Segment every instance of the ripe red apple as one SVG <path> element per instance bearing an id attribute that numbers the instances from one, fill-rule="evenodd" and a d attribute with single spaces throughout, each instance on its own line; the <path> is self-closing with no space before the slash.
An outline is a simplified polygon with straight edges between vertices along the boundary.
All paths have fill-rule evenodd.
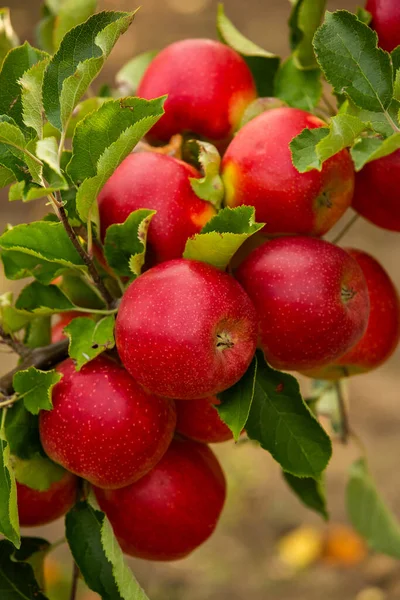
<path id="1" fill-rule="evenodd" d="M 20 526 L 36 526 L 48 524 L 64 515 L 74 504 L 76 500 L 77 490 L 77 480 L 76 476 L 66 471 L 62 478 L 58 481 L 52 484 L 48 490 L 42 491 L 35 490 L 17 482 L 17 499 Z"/>
<path id="2" fill-rule="evenodd" d="M 371 27 L 375 30 L 378 35 L 379 41 L 379 46 L 385 50 L 390 52 L 400 44 L 400 4 L 398 0 L 367 0 L 366 8 L 372 15 Z"/>
<path id="3" fill-rule="evenodd" d="M 139 384 L 153 393 L 175 399 L 195 399 L 213 395 L 231 386 L 239 380 L 248 368 L 255 351 L 257 334 L 256 314 L 250 300 L 239 284 L 227 274 L 205 263 L 177 258 L 154 267 L 142 275 L 129 286 L 121 301 L 116 323 L 116 343 L 122 363 Z"/>
<path id="4" fill-rule="evenodd" d="M 77 372 L 71 359 L 67 359 L 56 368 L 64 377 L 53 389 L 53 410 L 40 412 L 39 421 L 41 441 L 44 449 L 50 458 L 72 472 L 100 487 L 116 488 L 128 485 L 146 474 L 163 456 L 172 438 L 176 422 L 175 406 L 171 401 L 151 395 L 144 391 L 123 368 L 105 356 L 99 356 Z"/>
<path id="5" fill-rule="evenodd" d="M 233 439 L 233 434 L 227 425 L 221 419 L 215 407 L 222 402 L 216 397 L 212 397 L 199 399 L 190 401 L 176 400 L 177 420 L 176 431 L 188 438 L 204 443 L 218 443 Z"/>
<path id="6" fill-rule="evenodd" d="M 252 75 L 244 60 L 233 50 L 220 42 L 207 39 L 187 39 L 169 45 L 155 57 L 144 74 L 137 91 L 138 96 L 149 99 L 168 94 L 165 106 L 165 114 L 150 131 L 150 138 L 167 142 L 175 133 L 191 132 L 205 138 L 216 141 L 224 140 L 230 137 L 239 125 L 244 110 L 256 97 L 256 90 Z"/>
<path id="7" fill-rule="evenodd" d="M 101 509 L 107 514 L 122 549 L 127 554 L 149 560 L 176 560 L 186 556 L 210 537 L 216 526 L 225 501 L 226 489 L 224 474 L 216 457 L 208 446 L 193 441 L 174 439 L 164 456 L 154 469 L 139 481 L 120 490 L 102 490 L 95 487 L 95 493 Z"/>
<path id="8" fill-rule="evenodd" d="M 236 276 L 253 301 L 258 314 L 260 344 L 267 361 L 274 367 L 285 370 L 304 370 L 328 364 L 343 354 L 359 340 L 366 329 L 369 312 L 369 302 L 367 286 L 361 269 L 355 260 L 344 250 L 328 242 L 309 237 L 282 237 L 268 242 L 251 253 L 238 269 Z"/>
<path id="9" fill-rule="evenodd" d="M 104 186 L 98 198 L 101 224 L 101 233 L 104 240 L 107 228 L 112 224 L 124 222 L 133 211 L 143 208 L 157 210 L 151 221 L 148 233 L 148 248 L 151 264 L 182 257 L 187 239 L 200 231 L 207 221 L 217 213 L 210 203 L 201 200 L 192 190 L 189 178 L 200 177 L 200 173 L 191 166 L 170 156 L 149 152 L 137 152 L 129 155 L 116 170 Z"/>
<path id="10" fill-rule="evenodd" d="M 51 339 L 52 343 L 58 342 L 66 338 L 66 334 L 64 334 L 64 330 L 74 318 L 85 316 L 81 312 L 73 311 L 70 311 L 60 314 L 58 320 L 52 325 L 51 330 Z"/>
<path id="11" fill-rule="evenodd" d="M 255 207 L 257 221 L 267 223 L 262 232 L 273 234 L 297 233 L 302 234 L 323 235 L 334 225 L 350 205 L 354 187 L 354 167 L 348 151 L 343 150 L 325 162 L 321 171 L 314 170 L 300 174 L 293 165 L 289 145 L 292 139 L 305 128 L 313 129 L 326 125 L 322 120 L 302 110 L 284 107 L 266 111 L 246 124 L 238 133 L 228 147 L 222 163 L 222 172 L 226 194 L 226 205 L 233 207 L 240 205 L 251 205 Z"/>
<path id="12" fill-rule="evenodd" d="M 377 260 L 365 252 L 353 249 L 347 249 L 348 253 L 355 259 L 361 268 L 367 283 L 370 302 L 370 312 L 367 329 L 361 339 L 347 352 L 332 364 L 317 370 L 304 373 L 310 376 L 322 379 L 338 379 L 342 377 L 366 372 L 383 364 L 392 354 L 398 345 L 400 337 L 400 303 L 398 294 L 394 284 L 387 273 Z"/>
<path id="13" fill-rule="evenodd" d="M 377 226 L 393 231 L 400 231 L 400 204 L 398 201 L 398 186 L 400 174 L 400 150 L 398 150 L 389 155 L 366 164 L 356 175 L 355 182 L 355 189 L 353 201 L 353 208 L 361 215 Z"/>

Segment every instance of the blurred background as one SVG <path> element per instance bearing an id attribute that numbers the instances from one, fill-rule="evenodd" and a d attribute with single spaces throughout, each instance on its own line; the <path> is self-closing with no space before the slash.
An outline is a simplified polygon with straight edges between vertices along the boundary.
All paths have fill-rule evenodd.
<path id="1" fill-rule="evenodd" d="M 249 443 L 225 443 L 215 448 L 225 469 L 229 484 L 229 497 L 219 527 L 210 541 L 184 561 L 162 564 L 131 560 L 134 573 L 152 600 L 295 600 L 394 600 L 400 598 L 400 574 L 398 561 L 369 553 L 347 523 L 344 496 L 349 466 L 359 453 L 351 443 L 344 447 L 338 441 L 334 445 L 334 455 L 327 472 L 328 504 L 332 522 L 326 524 L 301 506 L 282 480 L 279 468 L 266 453 Z M 387 364 L 371 374 L 355 378 L 350 384 L 350 415 L 353 426 L 369 450 L 370 468 L 380 490 L 391 507 L 400 518 L 400 482 L 397 472 L 400 452 L 399 367 L 400 352 L 396 353 Z M 141 9 L 129 31 L 119 40 L 98 82 L 111 81 L 116 71 L 135 54 L 151 49 L 158 49 L 175 40 L 190 37 L 215 37 L 216 0 L 141 0 Z M 289 53 L 286 24 L 290 11 L 289 1 L 283 0 L 225 0 L 226 13 L 246 36 L 270 51 L 285 56 Z M 344 240 L 345 245 L 367 250 L 380 260 L 400 288 L 399 254 L 400 235 L 376 228 L 360 219 Z M 40 0 L 10 0 L 12 22 L 22 41 L 26 39 L 33 43 L 33 26 L 40 18 Z M 47 562 L 46 571 L 54 600 L 68 599 L 69 558 L 62 546 Z M 5 191 L 1 190 L 0 230 L 9 222 L 15 224 L 39 218 L 47 211 L 42 200 L 27 204 L 8 203 Z M 131 10 L 138 6 L 130 0 L 101 0 L 98 9 Z M 63 536 L 63 523 L 25 533 L 42 536 L 53 541 Z M 355 0 L 328 0 L 328 9 L 346 8 L 353 11 L 362 2 Z M 1 353 L 1 373 L 6 371 L 14 364 L 12 355 Z M 0 276 L 0 294 L 17 287 Z M 99 596 L 86 591 L 82 585 L 81 600 L 93 600 Z M 337 229 L 348 219 L 348 214 Z"/>

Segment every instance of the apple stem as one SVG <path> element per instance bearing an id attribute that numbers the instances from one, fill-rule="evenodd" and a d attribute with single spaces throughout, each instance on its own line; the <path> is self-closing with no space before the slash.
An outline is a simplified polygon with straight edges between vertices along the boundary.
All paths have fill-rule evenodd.
<path id="1" fill-rule="evenodd" d="M 72 579 L 70 595 L 69 600 L 75 600 L 77 596 L 78 582 L 79 573 L 79 569 L 75 561 L 76 560 L 73 560 L 73 564 Z"/>
<path id="2" fill-rule="evenodd" d="M 18 355 L 23 358 L 30 354 L 30 349 L 26 347 L 23 343 L 15 339 L 12 335 L 5 332 L 4 328 L 0 325 L 0 336 L 2 343 L 8 346 Z"/>
<path id="3" fill-rule="evenodd" d="M 343 444 L 347 444 L 350 432 L 350 428 L 348 416 L 347 409 L 343 392 L 340 379 L 334 383 L 337 395 L 340 419 L 341 430 L 340 435 L 340 439 Z"/>

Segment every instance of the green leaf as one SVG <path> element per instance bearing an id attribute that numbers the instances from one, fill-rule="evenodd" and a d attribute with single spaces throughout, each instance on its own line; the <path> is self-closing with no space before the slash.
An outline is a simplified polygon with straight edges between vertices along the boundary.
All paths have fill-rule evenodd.
<path id="1" fill-rule="evenodd" d="M 222 270 L 226 268 L 233 256 L 246 239 L 263 228 L 264 224 L 255 222 L 255 211 L 253 207 L 247 206 L 241 206 L 234 208 L 227 207 L 223 209 L 215 216 L 202 228 L 201 232 L 188 239 L 184 252 L 183 257 L 188 259 L 197 260 L 208 263 Z"/>
<path id="2" fill-rule="evenodd" d="M 17 495 L 15 478 L 11 464 L 10 457 L 10 448 L 5 436 L 4 426 L 0 431 L 0 533 L 9 540 L 18 548 L 20 547 L 20 539 L 19 524 L 17 506 Z"/>
<path id="3" fill-rule="evenodd" d="M 163 106 L 165 97 L 148 101 L 138 98 L 127 98 L 116 101 L 108 101 L 94 113 L 87 116 L 76 128 L 73 143 L 73 154 L 68 171 L 73 180 L 84 179 L 77 193 L 76 202 L 78 213 L 84 222 L 88 220 L 92 206 L 104 184 L 123 160 L 132 150 L 138 142 L 159 119 L 164 113 Z"/>
<path id="4" fill-rule="evenodd" d="M 31 128 L 35 131 L 39 138 L 43 138 L 43 115 L 42 88 L 44 73 L 46 67 L 49 61 L 49 57 L 38 62 L 25 72 L 19 80 L 21 88 L 22 116 L 25 127 Z"/>
<path id="5" fill-rule="evenodd" d="M 42 12 L 43 18 L 39 22 L 36 27 L 35 32 L 35 39 L 38 46 L 43 50 L 53 55 L 54 50 L 53 43 L 53 33 L 55 22 L 56 17 L 47 9 L 47 5 L 45 3 L 42 7 Z"/>
<path id="6" fill-rule="evenodd" d="M 63 272 L 64 267 L 48 261 L 40 260 L 37 257 L 17 251 L 9 251 L 3 250 L 0 255 L 3 263 L 5 276 L 11 280 L 17 280 L 29 277 L 33 277 L 45 285 L 49 284 L 53 279 Z"/>
<path id="7" fill-rule="evenodd" d="M 100 297 L 93 287 L 93 286 L 88 283 L 87 279 L 84 279 L 74 272 L 69 271 L 64 273 L 59 287 L 74 305 L 79 306 L 84 308 L 101 309 L 105 308 L 104 300 Z"/>
<path id="8" fill-rule="evenodd" d="M 57 50 L 63 38 L 71 29 L 87 20 L 96 10 L 97 4 L 97 0 L 63 0 L 57 13 L 57 18 L 55 19 L 53 33 L 53 42 L 54 50 Z"/>
<path id="9" fill-rule="evenodd" d="M 244 376 L 234 386 L 223 392 L 218 396 L 222 403 L 216 407 L 222 421 L 230 428 L 236 441 L 238 440 L 246 424 L 251 407 L 254 395 L 257 370 L 257 357 L 255 357 Z"/>
<path id="10" fill-rule="evenodd" d="M 0 589 L 2 593 L 2 600 L 48 600 L 44 594 L 35 578 L 34 571 L 30 564 L 17 559 L 18 553 L 10 542 L 3 540 L 0 543 Z M 25 552 L 22 556 L 26 556 Z"/>
<path id="11" fill-rule="evenodd" d="M 345 148 L 353 145 L 362 132 L 366 130 L 366 125 L 357 118 L 344 114 L 339 114 L 331 119 L 329 128 L 325 128 L 305 129 L 290 142 L 293 163 L 297 170 L 302 173 L 315 169 L 320 171 L 324 162 Z"/>
<path id="12" fill-rule="evenodd" d="M 193 159 L 201 169 L 204 176 L 201 178 L 190 178 L 191 187 L 198 197 L 209 202 L 218 209 L 220 208 L 224 197 L 224 188 L 220 172 L 221 157 L 217 149 L 212 144 L 198 140 L 190 140 L 188 143 L 188 152 L 192 155 Z"/>
<path id="13" fill-rule="evenodd" d="M 357 7 L 357 9 L 356 14 L 358 19 L 362 22 L 367 25 L 370 25 L 372 18 L 372 16 L 370 12 L 365 9 L 361 7 Z"/>
<path id="14" fill-rule="evenodd" d="M 132 272 L 135 277 L 140 275 L 145 261 L 146 243 L 148 229 L 152 218 L 156 212 L 148 209 L 140 209 L 131 213 L 124 223 L 111 225 L 107 230 L 104 245 L 104 254 L 109 265 L 119 276 L 132 277 Z"/>
<path id="15" fill-rule="evenodd" d="M 60 312 L 73 310 L 77 308 L 56 285 L 44 285 L 36 281 L 23 288 L 16 302 L 15 307 L 19 310 L 29 312 L 40 315 L 48 315 Z"/>
<path id="16" fill-rule="evenodd" d="M 43 589 L 45 584 L 44 575 L 44 561 L 50 549 L 50 543 L 41 538 L 31 537 L 21 537 L 21 548 L 15 552 L 13 557 L 15 561 L 27 563 L 33 568 L 34 575 L 40 588 Z M 35 599 L 38 596 L 34 595 Z"/>
<path id="17" fill-rule="evenodd" d="M 2 121 L 4 122 L 0 122 L 0 143 L 6 144 L 12 146 L 20 152 L 20 157 L 23 159 L 24 155 L 23 153 L 26 146 L 26 140 L 20 128 L 16 125 L 6 121 Z"/>
<path id="18" fill-rule="evenodd" d="M 391 121 L 398 125 L 397 114 L 400 108 L 400 103 L 393 99 L 386 113 L 380 113 L 364 110 L 356 106 L 349 100 L 345 100 L 340 109 L 340 114 L 348 114 L 356 117 L 365 123 L 367 127 L 371 129 L 385 137 L 392 135 L 393 129 Z"/>
<path id="19" fill-rule="evenodd" d="M 304 505 L 320 514 L 327 521 L 329 517 L 327 510 L 326 503 L 326 494 L 324 486 L 321 480 L 316 479 L 309 477 L 299 478 L 301 477 L 296 477 L 286 472 L 282 472 L 283 476 L 286 481 L 292 490 Z"/>
<path id="20" fill-rule="evenodd" d="M 49 316 L 44 317 L 40 317 L 32 319 L 28 325 L 26 329 L 24 340 L 25 345 L 32 349 L 45 346 L 51 344 L 51 321 Z"/>
<path id="21" fill-rule="evenodd" d="M 17 458 L 13 457 L 13 467 L 16 479 L 19 483 L 38 491 L 45 491 L 49 489 L 51 485 L 61 480 L 66 472 L 63 468 L 47 458 L 39 454 L 27 460 Z"/>
<path id="22" fill-rule="evenodd" d="M 395 75 L 394 87 L 393 94 L 395 100 L 400 101 L 400 69 L 397 69 Z"/>
<path id="23" fill-rule="evenodd" d="M 290 57 L 281 65 L 276 75 L 274 95 L 282 100 L 289 106 L 309 111 L 312 111 L 319 102 L 322 93 L 321 72 L 319 69 L 314 69 L 306 70 L 298 68 L 293 57 Z"/>
<path id="24" fill-rule="evenodd" d="M 135 93 L 146 70 L 149 65 L 158 52 L 154 50 L 142 53 L 136 56 L 123 66 L 116 74 L 116 82 L 121 95 L 130 95 Z"/>
<path id="25" fill-rule="evenodd" d="M 333 13 L 327 12 L 325 22 L 317 31 L 314 38 L 314 47 L 318 61 L 328 81 L 333 86 L 335 93 L 346 94 L 358 107 L 371 111 L 382 112 L 388 108 L 392 99 L 393 90 L 392 75 L 392 67 L 389 54 L 377 47 L 377 36 L 374 31 L 357 19 L 355 15 L 343 10 L 339 10 Z"/>
<path id="26" fill-rule="evenodd" d="M 129 568 L 125 564 L 121 550 L 115 538 L 110 524 L 104 513 L 95 509 L 87 502 L 80 502 L 66 515 L 66 536 L 74 559 L 79 568 L 86 583 L 91 590 L 99 594 L 102 600 L 149 600 L 146 594 L 140 587 Z"/>
<path id="27" fill-rule="evenodd" d="M 60 264 L 69 267 L 84 267 L 84 262 L 73 245 L 61 223 L 45 221 L 37 221 L 29 224 L 24 224 L 18 225 L 5 232 L 0 238 L 0 247 L 6 250 L 16 250 L 47 261 Z"/>
<path id="28" fill-rule="evenodd" d="M 46 58 L 47 54 L 39 50 L 34 48 L 26 41 L 22 46 L 18 46 L 10 51 L 5 58 L 0 73 L 0 114 L 6 114 L 13 118 L 17 125 L 24 127 L 23 117 L 22 90 L 19 80 L 24 74 L 28 70 L 38 62 Z"/>
<path id="29" fill-rule="evenodd" d="M 358 171 L 362 169 L 365 164 L 391 154 L 400 148 L 400 133 L 394 133 L 389 137 L 383 140 L 383 139 L 377 137 L 363 138 L 357 142 L 351 150 L 351 154 L 355 165 L 355 170 Z"/>
<path id="30" fill-rule="evenodd" d="M 62 379 L 62 375 L 54 370 L 46 371 L 39 370 L 34 367 L 31 367 L 26 370 L 19 371 L 14 375 L 13 382 L 13 386 L 15 391 L 23 401 L 26 409 L 34 415 L 38 414 L 40 410 L 51 410 L 53 405 L 51 397 L 53 387 Z"/>
<path id="31" fill-rule="evenodd" d="M 0 188 L 3 188 L 7 186 L 15 181 L 15 176 L 13 172 L 9 169 L 3 166 L 0 166 Z"/>
<path id="32" fill-rule="evenodd" d="M 19 44 L 18 38 L 12 26 L 10 18 L 10 12 L 9 8 L 1 8 L 0 11 L 0 68 L 5 57 L 10 50 Z"/>
<path id="33" fill-rule="evenodd" d="M 243 114 L 240 124 L 239 129 L 243 127 L 249 122 L 264 112 L 271 110 L 275 108 L 280 108 L 286 105 L 284 102 L 278 98 L 272 97 L 266 98 L 258 98 L 248 105 Z"/>
<path id="34" fill-rule="evenodd" d="M 13 295 L 11 292 L 7 292 L 0 296 L 0 323 L 7 333 L 12 333 L 20 330 L 26 326 L 30 321 L 32 317 L 28 315 L 22 314 L 18 311 L 17 311 L 13 305 Z"/>
<path id="35" fill-rule="evenodd" d="M 365 538 L 370 548 L 377 552 L 383 553 L 400 559 L 400 526 L 393 515 L 380 496 L 368 469 L 364 459 L 359 459 L 352 465 L 346 493 L 346 501 L 349 518 L 356 531 Z"/>
<path id="36" fill-rule="evenodd" d="M 317 65 L 312 44 L 314 34 L 321 22 L 325 10 L 326 0 L 291 0 L 293 4 L 292 12 L 289 19 L 290 35 L 290 40 L 294 64 L 301 69 L 315 69 Z"/>
<path id="37" fill-rule="evenodd" d="M 101 12 L 91 17 L 84 23 L 77 26 L 66 34 L 62 41 L 58 50 L 51 60 L 46 70 L 43 85 L 43 102 L 47 117 L 51 124 L 61 131 L 66 125 L 74 109 L 92 81 L 96 77 L 120 35 L 124 33 L 132 23 L 135 13 L 111 12 Z"/>
<path id="38" fill-rule="evenodd" d="M 73 319 L 64 330 L 70 339 L 69 348 L 69 354 L 76 364 L 76 370 L 80 370 L 82 366 L 90 361 L 103 352 L 111 349 L 115 346 L 114 331 L 115 319 L 111 314 L 97 322 L 97 323 L 90 318 L 80 317 Z"/>
<path id="39" fill-rule="evenodd" d="M 224 12 L 223 4 L 219 4 L 217 18 L 217 30 L 221 41 L 231 47 L 243 57 L 250 69 L 253 75 L 256 84 L 258 95 L 262 97 L 273 96 L 273 85 L 274 77 L 279 66 L 280 59 L 278 56 L 263 49 L 249 40 L 242 34 L 237 29 L 227 17 Z"/>
<path id="40" fill-rule="evenodd" d="M 274 370 L 265 362 L 264 358 L 260 352 L 259 358 L 254 397 L 246 427 L 247 434 L 252 439 L 259 442 L 262 448 L 270 452 L 275 460 L 280 464 L 283 470 L 299 477 L 305 477 L 318 478 L 327 465 L 331 456 L 331 443 L 329 437 L 310 411 L 301 396 L 298 382 L 293 376 Z"/>
<path id="41" fill-rule="evenodd" d="M 7 409 L 5 428 L 6 437 L 9 441 L 10 451 L 12 455 L 24 459 L 28 459 L 40 454 L 44 455 L 40 440 L 39 432 L 38 417 L 26 410 L 23 402 L 17 402 Z"/>
<path id="42" fill-rule="evenodd" d="M 56 137 L 46 137 L 46 138 L 37 142 L 36 147 L 36 154 L 38 158 L 44 162 L 53 170 L 60 176 L 62 176 L 58 156 L 58 143 Z"/>

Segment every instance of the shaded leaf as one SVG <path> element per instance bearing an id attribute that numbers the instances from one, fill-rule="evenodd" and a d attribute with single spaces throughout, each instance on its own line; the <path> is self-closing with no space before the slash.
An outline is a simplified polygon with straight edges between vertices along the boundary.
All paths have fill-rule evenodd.
<path id="1" fill-rule="evenodd" d="M 47 285 L 64 270 L 64 267 L 55 263 L 41 260 L 34 256 L 17 251 L 9 251 L 3 250 L 1 253 L 1 259 L 3 263 L 5 275 L 7 279 L 13 280 L 17 280 L 29 277 L 33 277 L 42 283 Z"/>
<path id="2" fill-rule="evenodd" d="M 218 209 L 220 208 L 224 197 L 224 188 L 220 172 L 221 157 L 217 149 L 212 144 L 198 140 L 190 140 L 188 144 L 191 153 L 194 157 L 203 174 L 203 178 L 190 178 L 191 187 L 198 197 L 209 202 Z"/>
<path id="3" fill-rule="evenodd" d="M 310 111 L 318 104 L 322 93 L 321 72 L 319 69 L 312 69 L 306 70 L 298 68 L 293 58 L 289 57 L 280 67 L 276 75 L 274 95 L 282 100 L 289 106 L 305 110 Z"/>
<path id="4" fill-rule="evenodd" d="M 309 477 L 298 478 L 286 472 L 282 472 L 283 476 L 289 486 L 299 499 L 304 505 L 320 514 L 326 521 L 329 518 L 326 505 L 326 495 L 325 488 L 321 480 L 316 479 Z"/>
<path id="5" fill-rule="evenodd" d="M 359 140 L 351 150 L 351 154 L 355 165 L 355 170 L 358 171 L 362 169 L 365 164 L 372 161 L 391 154 L 400 148 L 400 133 L 397 132 L 392 134 L 389 138 L 383 139 L 377 137 L 363 138 Z"/>
<path id="6" fill-rule="evenodd" d="M 111 315 L 96 322 L 89 318 L 79 317 L 72 320 L 64 330 L 65 334 L 67 334 L 70 340 L 69 347 L 69 354 L 76 364 L 76 370 L 80 370 L 82 366 L 90 361 L 103 352 L 111 349 L 115 346 L 114 333 L 115 318 Z"/>
<path id="7" fill-rule="evenodd" d="M 28 459 L 33 457 L 38 454 L 44 455 L 40 440 L 38 421 L 38 417 L 26 410 L 23 402 L 15 402 L 7 411 L 5 425 L 6 436 L 9 441 L 10 451 L 12 455 L 24 459 Z"/>
<path id="8" fill-rule="evenodd" d="M 23 288 L 16 302 L 15 307 L 19 310 L 42 315 L 48 315 L 60 312 L 73 310 L 77 308 L 56 285 L 44 285 L 36 281 Z"/>
<path id="9" fill-rule="evenodd" d="M 17 495 L 15 479 L 10 460 L 10 448 L 5 436 L 4 426 L 0 431 L 0 533 L 9 540 L 18 548 L 20 545 L 20 536 L 18 515 L 17 508 Z"/>
<path id="10" fill-rule="evenodd" d="M 326 0 L 294 0 L 291 14 L 289 19 L 290 35 L 290 41 L 294 63 L 298 68 L 305 69 L 315 69 L 317 65 L 312 44 L 312 42 L 315 32 L 321 23 L 325 10 Z"/>
<path id="11" fill-rule="evenodd" d="M 13 386 L 15 391 L 23 401 L 26 409 L 34 415 L 38 414 L 40 410 L 51 410 L 53 405 L 51 397 L 53 387 L 61 380 L 62 375 L 54 370 L 46 371 L 39 370 L 34 367 L 31 367 L 26 370 L 19 371 L 14 375 L 13 382 Z"/>
<path id="12" fill-rule="evenodd" d="M 158 52 L 154 50 L 142 53 L 136 56 L 123 66 L 116 74 L 116 81 L 121 95 L 130 95 L 135 93 L 142 78 L 147 68 Z"/>
<path id="13" fill-rule="evenodd" d="M 38 317 L 31 320 L 28 325 L 26 329 L 24 340 L 24 344 L 33 349 L 36 348 L 45 346 L 51 344 L 51 322 L 50 317 L 46 316 L 47 317 Z"/>
<path id="14" fill-rule="evenodd" d="M 1 8 L 0 11 L 0 68 L 3 61 L 9 50 L 17 46 L 19 43 L 18 37 L 13 28 L 11 23 L 10 16 L 10 12 L 9 8 Z"/>
<path id="15" fill-rule="evenodd" d="M 44 112 L 42 100 L 42 88 L 44 72 L 50 58 L 46 58 L 38 62 L 25 72 L 19 80 L 21 88 L 22 116 L 24 124 L 35 131 L 40 139 L 43 135 L 43 130 Z"/>
<path id="16" fill-rule="evenodd" d="M 61 480 L 66 472 L 62 467 L 43 456 L 37 454 L 27 460 L 13 457 L 13 467 L 15 476 L 18 483 L 22 484 L 32 489 L 39 491 L 45 491 L 49 489 L 51 485 Z"/>
<path id="17" fill-rule="evenodd" d="M 28 324 L 32 318 L 30 315 L 22 314 L 16 310 L 13 304 L 13 295 L 11 292 L 7 292 L 0 296 L 0 322 L 6 333 L 12 333 L 20 330 Z"/>
<path id="18" fill-rule="evenodd" d="M 57 12 L 57 17 L 54 22 L 53 35 L 53 46 L 54 50 L 57 50 L 63 38 L 71 29 L 87 20 L 96 10 L 97 0 L 63 0 Z"/>
<path id="19" fill-rule="evenodd" d="M 26 562 L 21 562 L 16 558 L 18 554 L 10 542 L 4 540 L 0 542 L 0 588 L 2 592 L 2 600 L 32 600 L 47 600 L 47 598 L 42 592 L 36 580 L 32 566 Z M 25 557 L 26 553 L 21 555 Z"/>

